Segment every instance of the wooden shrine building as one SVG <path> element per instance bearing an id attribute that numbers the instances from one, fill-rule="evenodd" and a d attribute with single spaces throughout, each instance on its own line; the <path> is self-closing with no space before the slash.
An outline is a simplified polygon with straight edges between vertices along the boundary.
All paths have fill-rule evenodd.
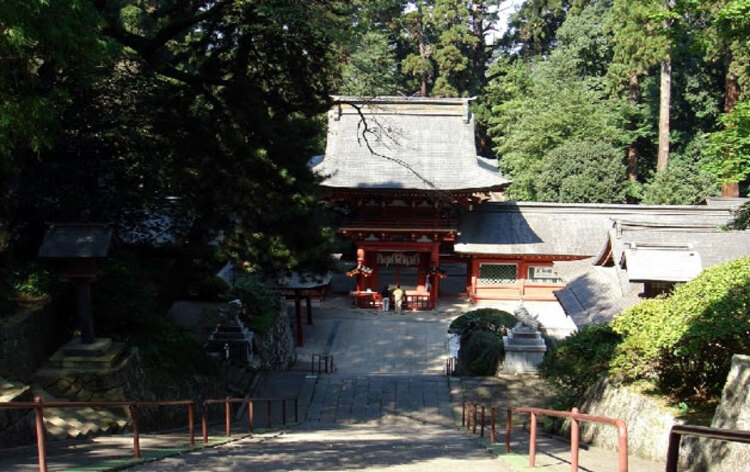
<path id="1" fill-rule="evenodd" d="M 338 235 L 352 245 L 348 275 L 354 279 L 352 294 L 359 307 L 378 307 L 383 286 L 400 284 L 406 291 L 406 309 L 432 309 L 441 291 L 464 296 L 474 302 L 498 300 L 556 301 L 555 293 L 566 286 L 554 263 L 581 261 L 599 254 L 615 221 L 640 221 L 681 226 L 707 225 L 717 227 L 730 221 L 731 206 L 716 202 L 695 206 L 667 206 L 501 202 L 501 192 L 511 183 L 498 172 L 497 161 L 476 156 L 473 117 L 469 110 L 469 99 L 381 97 L 369 100 L 338 97 L 329 113 L 326 152 L 311 162 L 314 171 L 321 177 L 329 202 L 339 218 Z"/>
<path id="2" fill-rule="evenodd" d="M 476 156 L 473 117 L 469 110 L 469 99 L 402 98 L 384 97 L 365 101 L 346 97 L 336 97 L 336 104 L 329 112 L 326 154 L 313 163 L 313 170 L 323 177 L 322 185 L 329 190 L 328 198 L 345 215 L 339 227 L 339 235 L 354 242 L 358 261 L 348 275 L 356 278 L 355 296 L 359 306 L 377 306 L 382 286 L 400 284 L 406 291 L 406 309 L 428 309 L 433 307 L 440 292 L 441 262 L 456 257 L 452 248 L 459 232 L 459 214 L 490 198 L 492 192 L 501 192 L 510 182 L 500 175 L 495 161 Z"/>

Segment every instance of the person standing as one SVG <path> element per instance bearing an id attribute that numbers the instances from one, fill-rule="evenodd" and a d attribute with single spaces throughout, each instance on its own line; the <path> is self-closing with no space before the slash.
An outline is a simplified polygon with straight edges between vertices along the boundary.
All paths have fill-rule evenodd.
<path id="1" fill-rule="evenodd" d="M 399 283 L 397 284 L 395 289 L 393 290 L 392 294 L 395 306 L 395 311 L 402 314 L 402 310 L 403 300 L 405 293 L 401 288 Z"/>
<path id="2" fill-rule="evenodd" d="M 382 311 L 384 312 L 388 312 L 389 310 L 390 293 L 389 286 L 385 285 L 381 292 L 382 302 Z"/>

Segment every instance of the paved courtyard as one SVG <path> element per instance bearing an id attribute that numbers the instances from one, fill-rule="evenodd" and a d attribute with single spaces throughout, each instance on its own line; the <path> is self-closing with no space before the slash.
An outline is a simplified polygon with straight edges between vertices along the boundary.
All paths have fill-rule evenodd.
<path id="1" fill-rule="evenodd" d="M 509 375 L 496 378 L 449 378 L 444 375 L 445 361 L 456 347 L 446 332 L 451 320 L 459 314 L 473 308 L 459 301 L 444 304 L 436 311 L 399 315 L 351 308 L 342 296 L 313 306 L 313 325 L 304 325 L 304 347 L 298 349 L 298 361 L 294 372 L 266 374 L 258 384 L 257 396 L 300 396 L 300 423 L 278 430 L 248 434 L 247 415 L 237 414 L 232 441 L 194 452 L 187 447 L 172 452 L 172 456 L 151 462 L 131 465 L 129 471 L 285 471 L 308 470 L 426 471 L 433 472 L 464 470 L 504 472 L 525 470 L 528 432 L 522 423 L 514 426 L 513 441 L 514 454 L 497 456 L 489 453 L 487 441 L 460 428 L 462 401 L 482 402 L 505 406 L 542 406 L 549 390 L 539 377 Z M 133 440 L 128 436 L 113 436 L 58 449 L 50 459 L 50 470 L 106 470 L 114 464 L 120 468 L 128 464 Z M 546 471 L 570 471 L 568 444 L 552 438 L 540 438 L 537 462 Z M 616 468 L 616 453 L 591 447 L 582 452 L 581 464 L 587 471 L 608 472 Z M 315 353 L 328 353 L 334 356 L 336 372 L 310 375 L 310 356 Z M 36 470 L 27 452 L 24 462 L 0 455 L 0 466 L 5 470 Z M 630 472 L 654 472 L 663 470 L 663 465 L 631 458 Z M 162 448 L 184 442 L 183 438 L 167 440 Z M 263 408 L 259 408 L 256 425 L 264 425 Z M 274 411 L 274 423 L 278 424 L 280 412 Z"/>

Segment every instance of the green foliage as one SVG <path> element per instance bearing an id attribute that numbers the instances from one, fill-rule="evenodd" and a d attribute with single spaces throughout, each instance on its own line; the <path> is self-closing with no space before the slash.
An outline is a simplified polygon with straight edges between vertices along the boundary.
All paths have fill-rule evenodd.
<path id="1" fill-rule="evenodd" d="M 342 85 L 340 92 L 344 94 L 364 97 L 382 95 L 393 95 L 399 92 L 397 76 L 397 65 L 394 50 L 385 34 L 373 31 L 368 31 L 356 43 L 356 49 L 351 55 L 343 73 Z"/>
<path id="2" fill-rule="evenodd" d="M 613 323 L 613 329 L 624 337 L 611 364 L 613 372 L 627 381 L 649 380 L 663 392 L 681 399 L 696 396 L 707 398 L 720 395 L 729 368 L 732 354 L 750 354 L 750 258 L 742 258 L 706 270 L 697 278 L 676 288 L 673 295 L 668 298 L 647 300 L 618 316 Z"/>
<path id="3" fill-rule="evenodd" d="M 610 361 L 621 338 L 608 324 L 584 326 L 581 330 L 563 340 L 554 347 L 548 350 L 540 367 L 540 372 L 558 391 L 558 401 L 565 410 L 572 407 L 595 382 L 608 374 Z"/>
<path id="4" fill-rule="evenodd" d="M 211 373 L 213 368 L 194 338 L 171 321 L 157 308 L 157 288 L 135 256 L 131 255 L 126 259 L 113 258 L 103 265 L 100 279 L 92 285 L 92 298 L 95 330 L 97 334 L 126 342 L 138 348 L 144 362 L 147 366 L 171 372 L 192 373 Z"/>
<path id="5" fill-rule="evenodd" d="M 706 160 L 704 168 L 722 182 L 740 182 L 750 178 L 750 99 L 736 104 L 734 109 L 731 113 L 723 115 L 719 120 L 725 128 L 711 134 L 708 145 L 704 152 Z"/>
<path id="6" fill-rule="evenodd" d="M 477 330 L 469 333 L 461 342 L 461 361 L 473 375 L 494 375 L 497 369 L 498 363 L 502 359 L 503 345 L 502 338 L 491 332 L 481 330 Z"/>
<path id="7" fill-rule="evenodd" d="M 622 152 L 607 143 L 597 143 L 585 141 L 569 141 L 545 154 L 541 163 L 540 170 L 536 183 L 538 189 L 537 194 L 539 200 L 578 203 L 624 203 L 627 186 L 626 182 L 625 167 L 622 162 Z"/>
<path id="8" fill-rule="evenodd" d="M 513 315 L 501 310 L 490 308 L 482 308 L 462 314 L 453 321 L 447 330 L 451 334 L 458 335 L 460 339 L 460 359 L 461 365 L 474 375 L 494 375 L 499 361 L 502 359 L 503 349 L 502 336 L 506 334 L 518 321 Z"/>
<path id="9" fill-rule="evenodd" d="M 732 230 L 745 230 L 750 229 L 750 202 L 745 203 L 735 210 L 732 211 L 732 221 L 727 225 L 727 229 Z"/>
<path id="10" fill-rule="evenodd" d="M 475 331 L 483 331 L 495 334 L 499 336 L 505 335 L 518 321 L 514 316 L 509 313 L 502 310 L 491 308 L 483 308 L 471 311 L 461 315 L 452 321 L 448 329 L 448 333 L 457 335 L 462 339 Z"/>
<path id="11" fill-rule="evenodd" d="M 22 299 L 31 299 L 47 297 L 53 293 L 58 281 L 55 274 L 40 264 L 32 262 L 25 265 L 15 270 L 11 273 L 9 278 L 10 296 Z"/>
<path id="12" fill-rule="evenodd" d="M 641 203 L 653 205 L 688 205 L 701 203 L 708 197 L 717 194 L 716 179 L 701 168 L 700 154 L 706 140 L 698 138 L 692 141 L 685 153 L 681 154 L 673 154 L 666 170 L 653 174 L 650 180 L 643 185 Z"/>
<path id="13" fill-rule="evenodd" d="M 246 273 L 237 277 L 234 285 L 229 293 L 231 297 L 240 299 L 251 330 L 260 333 L 266 332 L 273 324 L 279 315 L 281 308 L 281 298 L 277 291 L 270 286 L 255 275 Z"/>

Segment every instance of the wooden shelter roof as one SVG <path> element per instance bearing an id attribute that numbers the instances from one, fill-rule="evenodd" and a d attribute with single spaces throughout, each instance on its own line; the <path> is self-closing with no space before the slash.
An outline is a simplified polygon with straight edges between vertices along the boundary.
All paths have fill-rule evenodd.
<path id="1" fill-rule="evenodd" d="M 61 259 L 90 259 L 107 257 L 113 233 L 112 224 L 82 223 L 56 223 L 51 225 L 45 235 L 38 254 L 40 258 Z"/>

